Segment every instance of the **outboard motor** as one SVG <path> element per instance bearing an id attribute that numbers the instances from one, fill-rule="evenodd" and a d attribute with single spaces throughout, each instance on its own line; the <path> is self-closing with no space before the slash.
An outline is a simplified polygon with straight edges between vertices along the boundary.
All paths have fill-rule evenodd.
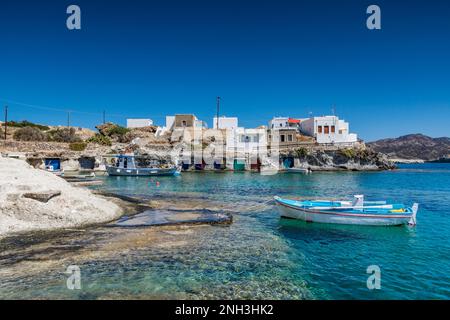
<path id="1" fill-rule="evenodd" d="M 410 220 L 408 224 L 411 225 L 416 225 L 417 223 L 416 217 L 417 215 L 419 205 L 418 203 L 414 203 L 412 207 L 412 215 Z"/>
<path id="2" fill-rule="evenodd" d="M 352 204 L 353 207 L 357 207 L 362 208 L 364 205 L 364 195 L 354 195 L 354 198 Z"/>

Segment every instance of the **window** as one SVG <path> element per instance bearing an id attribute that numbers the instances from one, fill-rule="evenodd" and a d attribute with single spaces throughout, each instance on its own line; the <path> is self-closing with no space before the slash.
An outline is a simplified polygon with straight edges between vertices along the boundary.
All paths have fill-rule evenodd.
<path id="1" fill-rule="evenodd" d="M 285 142 L 285 135 L 280 135 L 280 142 Z"/>
<path id="2" fill-rule="evenodd" d="M 280 123 L 280 127 L 283 127 L 283 125 L 284 124 Z"/>
<path id="3" fill-rule="evenodd" d="M 187 125 L 187 121 L 186 120 L 182 120 L 182 127 L 186 127 Z"/>
<path id="4" fill-rule="evenodd" d="M 288 136 L 288 142 L 292 142 L 293 140 L 293 136 L 294 135 L 290 134 Z"/>
<path id="5" fill-rule="evenodd" d="M 247 143 L 251 141 L 250 136 L 246 135 L 240 135 L 240 142 L 243 143 Z"/>
<path id="6" fill-rule="evenodd" d="M 259 141 L 259 137 L 257 133 L 255 136 L 254 134 L 253 141 L 253 142 L 258 143 Z"/>
<path id="7" fill-rule="evenodd" d="M 329 126 L 324 126 L 324 132 L 325 134 L 329 134 Z"/>
<path id="8" fill-rule="evenodd" d="M 335 126 L 333 126 L 335 125 L 331 126 L 331 132 L 334 133 L 335 133 Z"/>
<path id="9" fill-rule="evenodd" d="M 318 133 L 322 133 L 322 126 L 318 126 Z"/>

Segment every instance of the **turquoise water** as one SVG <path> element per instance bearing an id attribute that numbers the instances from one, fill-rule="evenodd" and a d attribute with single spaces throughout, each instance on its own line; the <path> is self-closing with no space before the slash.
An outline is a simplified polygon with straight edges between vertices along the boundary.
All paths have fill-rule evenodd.
<path id="1" fill-rule="evenodd" d="M 208 226 L 163 233 L 178 245 L 169 246 L 148 244 L 138 249 L 118 250 L 118 254 L 99 256 L 111 238 L 110 229 L 103 229 L 75 235 L 70 234 L 58 239 L 58 246 L 86 241 L 96 254 L 79 260 L 86 285 L 78 292 L 68 292 L 64 287 L 64 278 L 60 272 L 55 276 L 51 266 L 37 276 L 23 275 L 19 277 L 9 272 L 0 286 L 0 297 L 87 298 L 184 298 L 329 299 L 450 299 L 450 164 L 424 164 L 419 165 L 402 165 L 399 170 L 382 172 L 342 172 L 264 176 L 252 173 L 184 173 L 181 177 L 142 178 L 120 177 L 105 177 L 101 189 L 147 199 L 170 199 L 181 205 L 185 202 L 196 203 L 197 208 L 210 208 L 234 213 L 234 223 L 229 226 Z M 417 227 L 370 227 L 314 224 L 279 218 L 275 207 L 269 202 L 274 195 L 296 198 L 331 198 L 348 197 L 354 194 L 365 194 L 367 199 L 386 199 L 407 204 L 420 203 Z M 367 275 L 366 270 L 371 264 L 381 267 L 381 290 L 369 290 L 366 285 Z M 133 230 L 126 230 L 119 234 L 123 238 Z M 53 239 L 52 248 L 57 247 Z"/>

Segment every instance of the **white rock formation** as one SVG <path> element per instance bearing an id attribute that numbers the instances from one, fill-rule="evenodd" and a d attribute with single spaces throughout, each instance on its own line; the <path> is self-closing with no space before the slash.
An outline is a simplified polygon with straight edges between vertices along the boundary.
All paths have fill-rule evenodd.
<path id="1" fill-rule="evenodd" d="M 122 211 L 120 207 L 106 199 L 93 195 L 89 190 L 75 187 L 51 173 L 39 169 L 35 169 L 22 160 L 13 159 L 0 157 L 0 237 L 16 232 L 36 230 L 44 230 L 75 227 L 91 224 L 106 222 L 113 220 L 121 215 Z M 60 191 L 61 195 L 51 198 L 47 203 L 24 197 L 24 193 L 50 192 Z"/>

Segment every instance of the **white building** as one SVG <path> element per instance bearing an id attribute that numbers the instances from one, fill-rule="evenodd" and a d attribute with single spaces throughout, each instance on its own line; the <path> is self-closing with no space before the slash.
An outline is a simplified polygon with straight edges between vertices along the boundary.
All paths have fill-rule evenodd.
<path id="1" fill-rule="evenodd" d="M 300 122 L 300 129 L 303 134 L 317 138 L 316 139 L 317 143 L 330 144 L 352 144 L 357 142 L 357 135 L 349 132 L 349 123 L 339 119 L 337 116 L 323 116 L 321 117 L 314 117 L 304 120 Z"/>
<path id="2" fill-rule="evenodd" d="M 288 129 L 295 129 L 299 130 L 299 125 L 301 121 L 301 120 L 288 117 L 274 117 L 273 119 L 269 121 L 269 129 L 273 130 Z"/>
<path id="3" fill-rule="evenodd" d="M 226 165 L 228 168 L 236 170 L 235 164 L 239 163 L 243 164 L 246 169 L 251 169 L 253 165 L 258 163 L 258 159 L 266 158 L 268 146 L 267 143 L 267 128 L 246 129 L 241 127 L 233 130 L 227 129 L 226 140 Z"/>
<path id="4" fill-rule="evenodd" d="M 240 153 L 256 153 L 260 151 L 264 151 L 267 146 L 267 131 L 265 128 L 247 129 L 241 127 L 233 130 L 227 130 L 227 134 L 226 143 L 227 153 L 233 152 Z"/>
<path id="5" fill-rule="evenodd" d="M 222 116 L 218 118 L 218 122 L 217 119 L 217 117 L 214 117 L 213 120 L 213 129 L 224 129 L 228 129 L 233 130 L 238 128 L 238 118 L 236 117 L 228 117 Z M 218 128 L 217 128 L 217 124 L 218 124 Z"/>
<path id="6" fill-rule="evenodd" d="M 150 126 L 154 125 L 153 124 L 153 120 L 149 119 L 127 119 L 127 128 L 140 128 Z"/>
<path id="7" fill-rule="evenodd" d="M 195 119 L 194 122 L 194 127 L 198 128 L 202 128 L 207 129 L 208 127 L 207 123 L 204 121 L 203 120 Z"/>
<path id="8" fill-rule="evenodd" d="M 166 122 L 165 127 L 168 131 L 169 130 L 173 127 L 175 120 L 175 116 L 166 116 Z"/>
<path id="9" fill-rule="evenodd" d="M 198 128 L 207 128 L 207 124 L 203 121 L 198 119 L 195 115 L 188 114 L 186 115 L 179 114 L 177 115 L 166 116 L 165 125 L 161 130 L 162 132 L 166 132 L 172 130 L 176 128 L 189 128 L 193 127 Z"/>

